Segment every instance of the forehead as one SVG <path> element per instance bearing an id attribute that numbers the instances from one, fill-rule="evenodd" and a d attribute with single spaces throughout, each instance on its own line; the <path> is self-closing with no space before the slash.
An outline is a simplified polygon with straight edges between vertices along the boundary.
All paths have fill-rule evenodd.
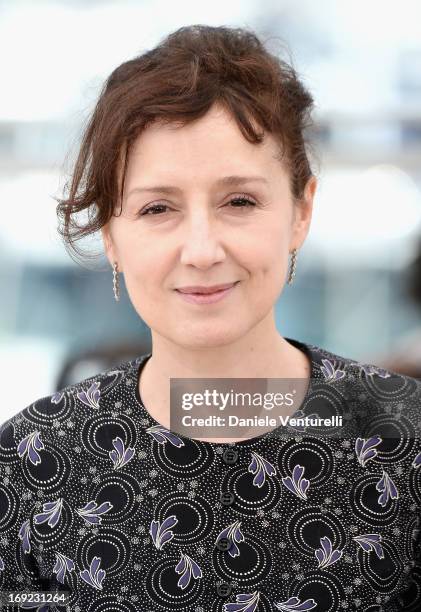
<path id="1" fill-rule="evenodd" d="M 160 121 L 156 121 L 145 129 L 134 142 L 130 151 L 126 175 L 126 190 L 139 184 L 139 178 L 145 177 L 148 183 L 152 180 L 153 184 L 162 184 L 183 181 L 207 184 L 213 184 L 220 177 L 230 175 L 263 175 L 268 181 L 279 180 L 281 174 L 285 178 L 285 170 L 278 157 L 279 153 L 278 143 L 271 134 L 265 134 L 262 142 L 258 144 L 250 143 L 243 135 L 234 118 L 224 108 L 215 105 L 203 117 L 185 125 Z"/>
<path id="2" fill-rule="evenodd" d="M 136 139 L 131 150 L 131 158 L 139 163 L 143 160 L 154 161 L 167 156 L 171 156 L 173 164 L 181 164 L 188 159 L 191 164 L 196 161 L 204 162 L 212 157 L 212 162 L 225 161 L 226 157 L 238 156 L 240 160 L 245 161 L 252 159 L 257 163 L 261 160 L 267 161 L 278 152 L 277 141 L 269 134 L 265 134 L 262 143 L 257 144 L 251 143 L 244 137 L 235 119 L 225 108 L 215 104 L 204 116 L 184 125 L 179 123 L 157 120 L 146 128 Z M 258 131 L 263 131 L 253 122 Z"/>

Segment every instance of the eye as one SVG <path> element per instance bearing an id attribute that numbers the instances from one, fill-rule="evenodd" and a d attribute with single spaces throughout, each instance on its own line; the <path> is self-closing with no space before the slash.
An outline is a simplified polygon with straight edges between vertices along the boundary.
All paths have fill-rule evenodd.
<path id="1" fill-rule="evenodd" d="M 150 213 L 150 211 L 151 211 L 168 208 L 166 205 L 162 204 L 155 204 L 157 205 L 152 205 L 140 211 L 139 210 L 138 216 L 143 216 L 149 214 L 149 215 L 153 215 L 156 213 Z"/>
<path id="2" fill-rule="evenodd" d="M 237 203 L 245 203 L 245 205 L 241 206 L 234 206 L 234 208 L 244 208 L 246 209 L 251 207 L 255 207 L 257 204 L 247 196 L 243 195 L 233 198 L 229 201 L 230 204 Z"/>
<path id="3" fill-rule="evenodd" d="M 233 198 L 229 201 L 229 204 L 234 204 L 233 208 L 242 208 L 246 209 L 249 208 L 254 207 L 258 204 L 249 197 L 244 194 Z M 168 206 L 161 203 L 149 206 L 138 212 L 138 216 L 144 216 L 146 215 L 155 216 L 162 213 L 163 209 L 168 209 Z M 241 204 L 239 206 L 236 204 Z"/>

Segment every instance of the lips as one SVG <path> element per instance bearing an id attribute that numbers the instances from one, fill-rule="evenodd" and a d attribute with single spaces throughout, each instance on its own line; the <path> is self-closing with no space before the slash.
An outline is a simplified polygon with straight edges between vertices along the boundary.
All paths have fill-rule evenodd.
<path id="1" fill-rule="evenodd" d="M 237 283 L 233 282 L 231 283 L 222 284 L 208 287 L 200 286 L 190 286 L 184 287 L 177 289 L 180 293 L 193 294 L 211 294 L 220 291 L 224 290 L 231 287 Z"/>
<path id="2" fill-rule="evenodd" d="M 179 295 L 179 299 L 183 300 L 188 303 L 203 307 L 207 306 L 210 308 L 212 304 L 216 304 L 222 300 L 226 299 L 227 296 L 231 295 L 235 288 L 240 281 L 233 283 L 224 286 L 227 288 L 218 291 L 214 291 L 210 293 L 183 293 L 183 291 L 176 291 Z M 201 289 L 212 289 L 209 287 L 201 287 Z M 183 288 L 185 291 L 186 287 Z"/>

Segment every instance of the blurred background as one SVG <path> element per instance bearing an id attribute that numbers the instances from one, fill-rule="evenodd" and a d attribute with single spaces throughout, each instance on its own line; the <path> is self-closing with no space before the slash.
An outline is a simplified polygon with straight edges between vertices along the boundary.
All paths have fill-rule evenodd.
<path id="1" fill-rule="evenodd" d="M 0 417 L 2 421 L 35 400 L 115 364 L 150 350 L 150 330 L 132 307 L 121 279 L 121 302 L 115 303 L 112 288 L 112 271 L 105 257 L 95 269 L 75 264 L 65 250 L 56 231 L 55 198 L 61 196 L 81 134 L 105 78 L 118 64 L 148 49 L 175 28 L 192 23 L 251 27 L 288 61 L 283 49 L 289 49 L 295 66 L 316 100 L 315 128 L 309 136 L 314 157 L 313 169 L 319 180 L 310 234 L 298 255 L 294 285 L 286 286 L 276 306 L 277 327 L 282 335 L 321 346 L 336 353 L 421 378 L 421 4 L 418 0 L 384 1 L 231 0 L 202 3 L 149 0 L 70 0 L 42 1 L 0 0 L 0 50 L 1 82 L 0 111 L 0 288 L 0 366 L 2 390 Z"/>

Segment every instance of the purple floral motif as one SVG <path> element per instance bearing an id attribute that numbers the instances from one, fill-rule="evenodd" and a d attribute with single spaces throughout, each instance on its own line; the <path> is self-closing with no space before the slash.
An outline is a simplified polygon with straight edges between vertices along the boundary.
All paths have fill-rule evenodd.
<path id="1" fill-rule="evenodd" d="M 378 503 L 383 507 L 385 507 L 389 499 L 398 499 L 399 495 L 396 486 L 388 474 L 383 470 L 383 475 L 380 481 L 376 485 L 376 490 L 382 492 L 378 499 Z"/>
<path id="2" fill-rule="evenodd" d="M 411 467 L 418 468 L 421 466 L 421 452 L 419 453 L 418 453 L 414 460 Z"/>
<path id="3" fill-rule="evenodd" d="M 386 369 L 369 364 L 360 364 L 361 369 L 364 371 L 367 376 L 372 376 L 375 374 L 383 378 L 387 378 L 391 376 L 390 371 L 389 373 Z"/>
<path id="4" fill-rule="evenodd" d="M 183 440 L 175 434 L 163 426 L 161 425 L 156 425 L 150 427 L 146 429 L 146 432 L 152 435 L 152 436 L 158 443 L 163 444 L 170 442 L 174 446 L 178 448 L 185 445 Z"/>
<path id="5" fill-rule="evenodd" d="M 248 471 L 253 474 L 255 474 L 253 481 L 253 485 L 261 488 L 265 482 L 265 475 L 272 476 L 276 474 L 276 469 L 271 463 L 255 452 L 251 451 L 252 456 L 252 460 L 248 467 Z"/>
<path id="6" fill-rule="evenodd" d="M 60 518 L 63 505 L 63 499 L 59 498 L 56 502 L 47 502 L 43 504 L 43 513 L 41 513 L 34 515 L 34 520 L 35 524 L 41 524 L 47 522 L 49 527 L 54 528 L 57 524 Z"/>
<path id="7" fill-rule="evenodd" d="M 51 612 L 52 609 L 50 603 L 43 604 L 37 603 L 35 603 L 31 601 L 28 601 L 24 602 L 20 602 L 19 605 L 19 610 L 32 610 L 36 609 L 36 612 Z"/>
<path id="8" fill-rule="evenodd" d="M 182 552 L 181 553 L 181 559 L 175 568 L 176 573 L 182 574 L 180 578 L 176 584 L 183 590 L 189 585 L 191 578 L 197 579 L 202 577 L 202 570 L 194 560 L 190 557 Z"/>
<path id="9" fill-rule="evenodd" d="M 131 460 L 134 455 L 135 450 L 131 446 L 125 449 L 123 440 L 118 436 L 112 440 L 113 445 L 115 450 L 109 451 L 109 455 L 114 465 L 114 469 L 118 469 L 127 464 Z"/>
<path id="10" fill-rule="evenodd" d="M 99 390 L 100 381 L 94 381 L 86 392 L 85 391 L 81 391 L 77 393 L 77 398 L 81 401 L 86 405 L 93 408 L 98 409 L 100 408 L 99 404 L 100 396 L 100 388 Z"/>
<path id="11" fill-rule="evenodd" d="M 240 529 L 241 523 L 240 521 L 236 521 L 228 527 L 222 530 L 217 537 L 215 544 L 216 543 L 223 538 L 228 538 L 231 542 L 231 546 L 227 551 L 231 557 L 236 557 L 240 555 L 240 551 L 237 544 L 244 541 L 245 539 Z"/>
<path id="12" fill-rule="evenodd" d="M 377 456 L 378 452 L 374 447 L 381 443 L 383 439 L 377 435 L 371 437 L 367 439 L 358 437 L 355 444 L 355 450 L 357 457 L 358 461 L 362 467 L 365 467 L 366 463 L 371 459 Z"/>
<path id="13" fill-rule="evenodd" d="M 257 591 L 251 593 L 244 593 L 236 595 L 236 603 L 227 603 L 223 604 L 223 612 L 256 612 L 258 607 L 260 596 L 259 592 Z"/>
<path id="14" fill-rule="evenodd" d="M 275 607 L 282 612 L 294 612 L 298 611 L 303 612 L 314 609 L 318 605 L 315 600 L 311 598 L 306 600 L 302 602 L 299 598 L 294 596 L 295 597 L 290 597 L 287 601 L 275 603 Z"/>
<path id="15" fill-rule="evenodd" d="M 56 562 L 54 566 L 52 571 L 56 574 L 57 579 L 60 583 L 65 584 L 65 577 L 67 573 L 73 571 L 75 568 L 75 564 L 72 560 L 61 553 L 56 551 Z"/>
<path id="16" fill-rule="evenodd" d="M 149 532 L 152 537 L 155 546 L 158 550 L 162 549 L 164 545 L 173 539 L 174 535 L 172 528 L 179 522 L 175 515 L 170 515 L 161 523 L 157 520 L 152 520 Z"/>
<path id="17" fill-rule="evenodd" d="M 373 549 L 380 560 L 384 558 L 384 554 L 382 546 L 380 543 L 382 541 L 382 537 L 380 534 L 370 533 L 359 536 L 354 536 L 352 539 L 356 541 L 363 549 L 366 552 L 371 552 Z"/>
<path id="18" fill-rule="evenodd" d="M 61 403 L 60 402 L 64 396 L 64 392 L 62 391 L 58 391 L 52 395 L 51 399 L 51 403 L 57 404 Z"/>
<path id="19" fill-rule="evenodd" d="M 333 362 L 328 359 L 322 359 L 323 366 L 320 368 L 324 376 L 326 381 L 337 381 L 341 379 L 345 376 L 345 371 L 335 367 L 337 362 L 333 361 Z"/>
<path id="20" fill-rule="evenodd" d="M 318 566 L 320 568 L 325 568 L 332 564 L 336 562 L 341 558 L 343 554 L 343 550 L 337 549 L 333 550 L 332 542 L 329 538 L 325 536 L 320 539 L 321 547 L 323 548 L 319 548 L 315 551 L 315 555 L 319 563 Z"/>
<path id="21" fill-rule="evenodd" d="M 27 454 L 28 459 L 33 465 L 37 465 L 41 462 L 41 458 L 38 452 L 39 451 L 45 448 L 43 443 L 40 437 L 40 431 L 34 431 L 29 434 L 20 441 L 17 448 L 17 452 L 20 458 L 22 458 Z"/>
<path id="22" fill-rule="evenodd" d="M 290 424 L 290 420 L 289 420 L 286 426 L 288 430 L 295 433 L 300 432 L 304 432 L 307 430 L 307 426 L 299 424 L 295 425 Z M 298 419 L 304 419 L 306 416 L 305 412 L 301 409 L 298 409 L 291 417 L 291 418 Z M 317 413 L 313 413 L 307 416 L 310 418 L 319 418 L 319 414 Z"/>
<path id="23" fill-rule="evenodd" d="M 308 479 L 302 478 L 304 471 L 304 467 L 298 464 L 293 468 L 292 477 L 282 477 L 282 482 L 290 491 L 303 499 L 307 499 L 307 491 L 310 483 Z"/>
<path id="24" fill-rule="evenodd" d="M 90 568 L 79 572 L 80 576 L 86 583 L 95 588 L 102 591 L 102 583 L 106 573 L 104 569 L 99 569 L 101 562 L 101 557 L 94 556 L 90 564 Z"/>
<path id="25" fill-rule="evenodd" d="M 91 500 L 82 508 L 76 510 L 79 515 L 85 519 L 88 524 L 102 524 L 102 518 L 100 515 L 104 514 L 110 511 L 114 506 L 108 501 L 106 501 L 97 506 L 97 501 Z"/>
<path id="26" fill-rule="evenodd" d="M 22 542 L 22 548 L 25 554 L 26 553 L 30 553 L 31 549 L 30 541 L 29 536 L 30 538 L 30 521 L 31 520 L 27 519 L 22 524 L 19 530 L 18 536 L 19 538 Z"/>

